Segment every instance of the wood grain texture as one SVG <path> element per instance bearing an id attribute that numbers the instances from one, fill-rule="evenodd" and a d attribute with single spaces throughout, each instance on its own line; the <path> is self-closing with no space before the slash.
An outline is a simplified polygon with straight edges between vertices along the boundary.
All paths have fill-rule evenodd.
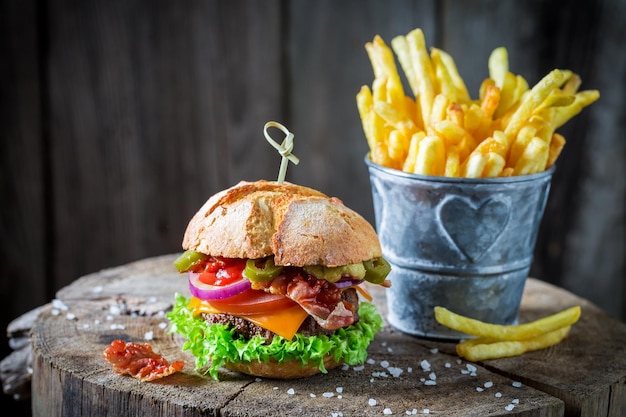
<path id="1" fill-rule="evenodd" d="M 70 416 L 93 415 L 208 415 L 255 416 L 271 415 L 304 416 L 330 415 L 341 411 L 344 416 L 380 415 L 387 407 L 397 416 L 416 409 L 448 416 L 502 416 L 510 414 L 504 407 L 518 399 L 514 409 L 518 416 L 612 416 L 626 408 L 626 399 L 620 394 L 626 381 L 626 325 L 611 318 L 593 304 L 561 289 L 530 278 L 522 303 L 521 323 L 535 319 L 573 305 L 582 305 L 582 315 L 566 340 L 550 348 L 516 357 L 477 364 L 476 376 L 464 374 L 468 362 L 457 359 L 453 343 L 430 341 L 402 334 L 387 325 L 370 345 L 368 361 L 361 367 L 338 368 L 326 374 L 300 380 L 280 381 L 254 378 L 225 370 L 220 372 L 221 381 L 217 382 L 194 371 L 194 358 L 181 350 L 183 341 L 159 325 L 168 321 L 162 314 L 171 307 L 174 292 L 187 293 L 185 279 L 172 266 L 175 255 L 152 258 L 88 275 L 58 292 L 57 297 L 68 309 L 63 311 L 50 305 L 41 312 L 32 329 L 33 363 L 33 412 L 35 416 L 54 414 Z M 183 372 L 152 383 L 141 383 L 130 377 L 117 375 L 100 355 L 113 339 L 143 342 L 147 332 L 152 332 L 151 345 L 169 360 L 182 360 L 186 362 Z M 371 288 L 381 315 L 387 314 L 384 289 Z M 426 386 L 423 381 L 430 378 L 430 371 L 436 375 L 436 385 Z M 424 371 L 420 365 L 425 359 L 432 369 Z M 523 383 L 519 389 L 512 385 L 515 380 Z M 369 405 L 369 399 L 377 400 L 375 406 Z"/>

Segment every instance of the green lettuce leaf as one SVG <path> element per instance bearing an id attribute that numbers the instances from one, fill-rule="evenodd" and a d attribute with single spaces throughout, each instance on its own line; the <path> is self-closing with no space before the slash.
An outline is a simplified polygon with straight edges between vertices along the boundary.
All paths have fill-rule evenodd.
<path id="1" fill-rule="evenodd" d="M 265 362 L 275 359 L 278 363 L 296 359 L 304 364 L 315 363 L 324 374 L 328 371 L 324 368 L 323 357 L 330 353 L 336 362 L 342 361 L 349 365 L 359 365 L 364 363 L 367 357 L 367 349 L 374 336 L 382 327 L 383 322 L 374 305 L 366 302 L 361 302 L 359 306 L 359 321 L 351 326 L 337 330 L 330 336 L 323 335 L 308 337 L 297 334 L 291 341 L 276 335 L 270 344 L 265 344 L 265 339 L 260 336 L 255 336 L 247 340 L 236 336 L 233 329 L 226 325 L 220 324 L 211 325 L 200 317 L 193 317 L 193 311 L 188 306 L 190 300 L 180 294 L 176 294 L 174 308 L 167 316 L 170 321 L 170 333 L 176 332 L 186 339 L 182 349 L 188 351 L 196 358 L 195 366 L 198 371 L 209 366 L 204 372 L 209 374 L 218 381 L 218 370 L 228 362 L 232 363 L 258 361 Z"/>

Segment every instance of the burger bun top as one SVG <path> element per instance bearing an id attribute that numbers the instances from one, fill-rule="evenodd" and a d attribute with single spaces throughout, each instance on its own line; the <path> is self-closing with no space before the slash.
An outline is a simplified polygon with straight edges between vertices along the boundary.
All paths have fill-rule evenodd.
<path id="1" fill-rule="evenodd" d="M 262 180 L 254 182 L 241 182 L 210 197 L 190 221 L 183 237 L 183 249 L 220 257 L 256 259 L 274 255 L 274 264 L 299 266 L 320 265 L 331 267 L 358 263 L 382 256 L 379 240 L 373 226 L 360 215 L 346 206 L 337 198 L 328 196 L 314 189 L 286 182 L 280 183 Z"/>

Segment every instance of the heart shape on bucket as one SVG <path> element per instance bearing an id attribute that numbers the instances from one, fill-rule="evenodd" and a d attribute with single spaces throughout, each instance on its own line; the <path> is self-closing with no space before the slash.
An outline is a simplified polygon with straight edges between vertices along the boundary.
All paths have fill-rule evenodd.
<path id="1" fill-rule="evenodd" d="M 495 198 L 488 198 L 477 203 L 472 202 L 471 199 L 453 195 L 446 198 L 439 204 L 438 214 L 441 225 L 451 244 L 472 263 L 479 261 L 492 246 L 504 230 L 509 220 L 510 210 L 510 204 L 507 200 Z"/>

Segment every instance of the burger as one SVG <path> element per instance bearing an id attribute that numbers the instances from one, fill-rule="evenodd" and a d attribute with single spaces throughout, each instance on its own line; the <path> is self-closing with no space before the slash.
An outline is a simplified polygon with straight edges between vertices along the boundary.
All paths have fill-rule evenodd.
<path id="1" fill-rule="evenodd" d="M 245 374 L 267 378 L 292 379 L 323 373 L 342 364 L 355 365 L 365 363 L 368 346 L 382 326 L 382 320 L 373 304 L 366 283 L 388 287 L 389 264 L 382 257 L 380 244 L 375 230 L 362 216 L 345 206 L 339 199 L 301 185 L 260 180 L 255 182 L 241 182 L 210 197 L 189 222 L 182 241 L 183 253 L 173 262 L 179 272 L 187 275 L 190 297 L 176 293 L 173 310 L 167 314 L 171 324 L 170 329 L 185 338 L 182 348 L 196 358 L 196 369 L 209 373 L 217 381 L 221 367 Z"/>

